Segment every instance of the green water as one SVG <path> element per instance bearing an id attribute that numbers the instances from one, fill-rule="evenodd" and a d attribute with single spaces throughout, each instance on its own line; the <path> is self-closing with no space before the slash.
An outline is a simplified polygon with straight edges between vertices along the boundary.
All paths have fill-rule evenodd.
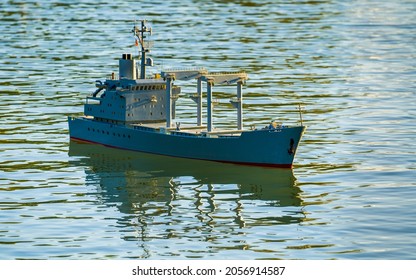
<path id="1" fill-rule="evenodd" d="M 415 133 L 416 51 L 416 3 L 412 1 L 160 1 L 99 1 L 37 1 L 2 1 L 0 8 L 0 259 L 271 259 L 415 259 L 416 235 Z M 299 148 L 293 171 L 247 167 L 175 159 L 121 151 L 96 146 L 69 143 L 66 116 L 82 114 L 84 98 L 94 91 L 94 82 L 116 71 L 120 53 L 134 52 L 131 30 L 135 19 L 148 18 L 153 26 L 155 72 L 167 66 L 204 67 L 212 71 L 245 70 L 250 76 L 245 88 L 245 125 L 266 123 L 275 118 L 287 125 L 298 122 L 297 104 L 304 106 L 303 119 L 308 128 Z M 235 111 L 228 105 L 229 93 L 226 88 L 214 93 L 220 103 L 215 109 L 216 127 L 226 127 L 235 122 Z M 192 93 L 193 87 L 179 100 L 177 115 L 188 121 L 195 119 L 195 106 L 186 96 Z"/>

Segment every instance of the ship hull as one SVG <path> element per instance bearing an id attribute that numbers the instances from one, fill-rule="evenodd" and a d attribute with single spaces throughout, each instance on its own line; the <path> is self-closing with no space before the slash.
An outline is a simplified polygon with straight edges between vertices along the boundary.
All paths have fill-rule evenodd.
<path id="1" fill-rule="evenodd" d="M 86 118 L 77 118 L 69 117 L 68 121 L 71 140 L 100 144 L 115 148 L 183 158 L 214 161 L 239 164 L 285 168 L 291 168 L 296 153 L 297 147 L 304 131 L 305 126 L 279 128 L 281 129 L 244 131 L 239 136 L 199 135 L 183 135 L 173 132 L 162 133 L 158 131 L 138 129 L 134 127 L 101 122 Z"/>

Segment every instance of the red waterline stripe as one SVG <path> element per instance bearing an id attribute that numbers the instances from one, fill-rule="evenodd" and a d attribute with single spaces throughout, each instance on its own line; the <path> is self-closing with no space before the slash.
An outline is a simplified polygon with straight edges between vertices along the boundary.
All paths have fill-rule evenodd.
<path id="1" fill-rule="evenodd" d="M 105 144 L 98 142 L 83 139 L 74 137 L 70 137 L 71 140 L 78 142 L 92 144 L 96 144 L 107 147 L 118 149 L 126 150 L 130 151 L 141 152 L 149 154 L 159 155 L 172 157 L 190 159 L 211 161 L 225 163 L 252 166 L 268 167 L 279 168 L 292 168 L 292 164 L 279 164 L 261 163 L 239 162 L 228 161 L 214 160 L 195 158 L 182 157 L 176 156 L 172 156 L 163 154 L 153 153 L 136 150 L 129 149 Z"/>

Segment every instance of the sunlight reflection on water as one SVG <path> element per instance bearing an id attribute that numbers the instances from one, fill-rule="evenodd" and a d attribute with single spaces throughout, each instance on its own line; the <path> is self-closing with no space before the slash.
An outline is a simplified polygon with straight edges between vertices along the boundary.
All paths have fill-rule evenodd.
<path id="1" fill-rule="evenodd" d="M 0 83 L 0 259 L 111 259 L 134 258 L 171 259 L 198 258 L 225 259 L 331 259 L 414 259 L 416 225 L 413 220 L 415 199 L 415 123 L 414 102 L 416 74 L 415 69 L 415 5 L 410 1 L 393 1 L 376 3 L 365 1 L 210 1 L 155 1 L 143 4 L 140 16 L 131 6 L 133 2 L 103 1 L 99 6 L 88 0 L 78 4 L 55 1 L 9 1 L 0 7 L 0 29 L 2 36 Z M 290 125 L 298 121 L 297 105 L 304 105 L 304 119 L 308 129 L 299 148 L 293 171 L 246 167 L 175 159 L 118 151 L 97 146 L 69 142 L 66 116 L 82 113 L 85 96 L 93 91 L 94 80 L 106 77 L 116 69 L 119 53 L 130 52 L 134 42 L 129 32 L 134 20 L 144 16 L 153 22 L 155 47 L 151 54 L 156 64 L 156 71 L 168 66 L 202 66 L 212 70 L 244 69 L 250 77 L 244 89 L 246 126 L 277 119 Z M 221 102 L 215 110 L 217 127 L 225 127 L 235 123 L 235 113 L 228 104 L 229 92 L 225 89 L 215 93 Z M 195 121 L 193 102 L 181 97 L 177 115 L 183 114 L 186 121 Z"/>

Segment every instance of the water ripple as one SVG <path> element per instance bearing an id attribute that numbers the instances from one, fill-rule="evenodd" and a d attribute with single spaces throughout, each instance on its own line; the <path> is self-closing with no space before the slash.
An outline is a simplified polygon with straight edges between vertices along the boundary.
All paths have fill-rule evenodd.
<path id="1" fill-rule="evenodd" d="M 415 5 L 410 1 L 371 2 L 367 1 L 207 1 L 191 0 L 141 3 L 141 15 L 131 8 L 135 1 L 83 1 L 79 3 L 57 0 L 41 1 L 6 1 L 0 8 L 0 32 L 2 36 L 0 55 L 0 259 L 182 259 L 186 258 L 241 259 L 414 259 L 414 215 L 415 193 L 414 172 L 416 168 L 414 136 L 415 126 L 414 100 L 415 96 Z M 245 125 L 276 120 L 288 124 L 298 123 L 298 103 L 303 105 L 303 120 L 309 126 L 299 149 L 294 171 L 241 167 L 179 160 L 125 152 L 69 142 L 66 116 L 82 114 L 83 99 L 93 91 L 94 82 L 116 70 L 119 52 L 131 52 L 134 41 L 129 31 L 137 18 L 150 18 L 154 31 L 155 48 L 152 53 L 157 71 L 170 65 L 188 67 L 203 66 L 211 70 L 245 69 L 250 75 L 245 91 Z M 214 93 L 220 104 L 215 109 L 215 120 L 219 128 L 235 124 L 235 113 L 228 102 L 234 90 L 218 87 Z M 195 121 L 194 104 L 183 97 L 178 104 L 178 115 L 183 114 L 186 122 Z"/>

